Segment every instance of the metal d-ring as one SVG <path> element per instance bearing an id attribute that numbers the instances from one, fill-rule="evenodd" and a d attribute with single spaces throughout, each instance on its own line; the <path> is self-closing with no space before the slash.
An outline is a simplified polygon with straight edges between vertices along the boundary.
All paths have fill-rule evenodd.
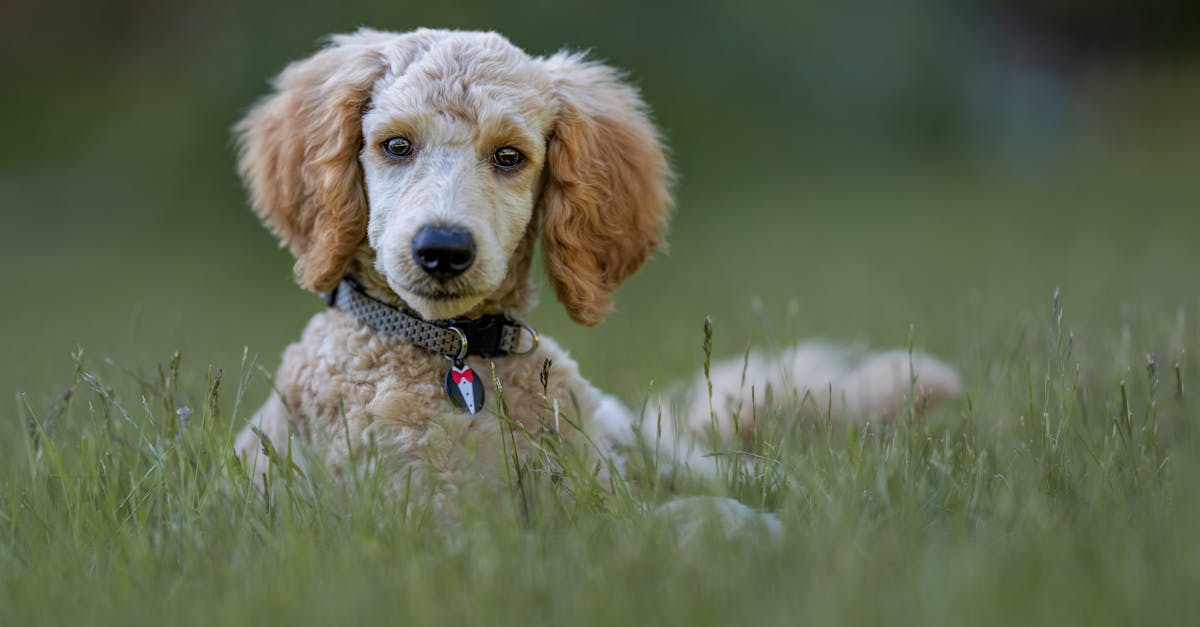
<path id="1" fill-rule="evenodd" d="M 509 351 L 511 355 L 520 356 L 532 353 L 538 346 L 540 341 L 540 337 L 537 331 L 532 326 L 525 322 L 519 321 L 519 325 L 530 334 L 532 342 L 530 346 L 527 350 L 521 352 Z"/>
<path id="2" fill-rule="evenodd" d="M 457 327 L 453 326 L 449 326 L 448 329 L 456 333 L 460 341 L 460 347 L 456 356 L 451 357 L 448 354 L 447 357 L 452 359 L 456 365 L 461 365 L 464 361 L 468 351 L 468 338 L 465 332 Z"/>

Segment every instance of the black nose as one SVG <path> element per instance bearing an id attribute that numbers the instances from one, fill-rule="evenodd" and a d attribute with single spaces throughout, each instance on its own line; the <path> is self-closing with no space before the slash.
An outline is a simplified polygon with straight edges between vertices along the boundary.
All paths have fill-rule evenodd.
<path id="1" fill-rule="evenodd" d="M 472 265 L 475 254 L 475 243 L 470 233 L 462 229 L 449 227 L 433 226 L 421 228 L 412 243 L 413 257 L 418 266 L 439 280 L 443 280 L 455 277 L 463 273 Z"/>

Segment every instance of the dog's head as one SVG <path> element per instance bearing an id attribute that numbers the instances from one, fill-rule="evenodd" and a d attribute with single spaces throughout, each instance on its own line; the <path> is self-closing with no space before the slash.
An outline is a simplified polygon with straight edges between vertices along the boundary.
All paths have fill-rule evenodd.
<path id="1" fill-rule="evenodd" d="M 532 58 L 497 34 L 422 30 L 402 35 L 365 30 L 332 38 L 330 47 L 287 67 L 276 80 L 274 92 L 256 106 L 236 128 L 240 149 L 239 167 L 259 216 L 296 255 L 296 279 L 307 289 L 324 292 L 334 287 L 364 243 L 374 251 L 374 269 L 398 297 L 427 319 L 443 319 L 466 314 L 507 287 L 517 250 L 530 245 L 540 217 L 545 265 L 560 300 L 574 320 L 589 325 L 600 322 L 611 308 L 610 293 L 640 266 L 656 246 L 668 215 L 670 173 L 656 132 L 636 91 L 621 81 L 613 69 L 566 53 Z"/>

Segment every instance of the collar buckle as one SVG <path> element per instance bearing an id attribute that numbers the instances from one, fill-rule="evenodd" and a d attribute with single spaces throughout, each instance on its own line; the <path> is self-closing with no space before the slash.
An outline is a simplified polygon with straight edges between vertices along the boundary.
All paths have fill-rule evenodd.
<path id="1" fill-rule="evenodd" d="M 490 315 L 475 319 L 457 318 L 449 321 L 448 328 L 457 333 L 462 341 L 459 353 L 459 360 L 469 354 L 489 358 L 507 355 L 509 353 L 501 347 L 505 325 L 505 317 Z"/>

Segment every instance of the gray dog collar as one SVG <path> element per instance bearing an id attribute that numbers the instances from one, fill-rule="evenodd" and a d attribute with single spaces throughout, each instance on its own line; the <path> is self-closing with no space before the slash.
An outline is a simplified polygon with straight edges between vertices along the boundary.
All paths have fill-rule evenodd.
<path id="1" fill-rule="evenodd" d="M 405 311 L 382 302 L 367 295 L 360 285 L 352 279 L 344 277 L 337 287 L 327 295 L 327 302 L 373 328 L 387 334 L 403 338 L 415 345 L 446 357 L 459 366 L 468 355 L 489 358 L 510 355 L 518 356 L 531 353 L 539 344 L 539 336 L 535 329 L 526 323 L 499 315 L 489 315 L 474 319 L 458 318 L 441 321 L 427 321 Z M 530 336 L 530 345 L 521 351 L 522 336 L 526 333 Z"/>

